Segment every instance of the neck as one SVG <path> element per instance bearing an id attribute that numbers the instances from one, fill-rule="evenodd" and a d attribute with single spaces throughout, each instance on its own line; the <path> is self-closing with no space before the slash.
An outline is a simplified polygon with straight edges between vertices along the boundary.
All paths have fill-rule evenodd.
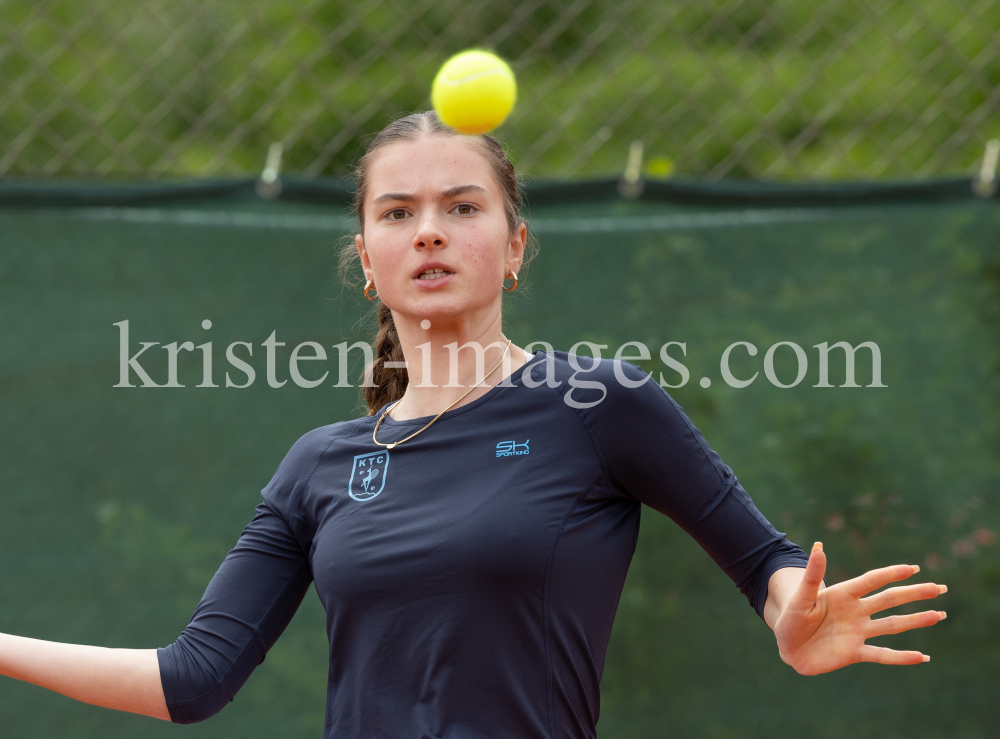
<path id="1" fill-rule="evenodd" d="M 394 314 L 394 320 L 407 367 L 408 385 L 403 397 L 393 408 L 390 415 L 395 421 L 436 415 L 458 399 L 463 398 L 452 407 L 458 408 L 480 397 L 514 371 L 526 364 L 528 357 L 524 351 L 512 344 L 504 358 L 504 350 L 508 341 L 502 330 L 499 302 L 475 316 L 464 315 L 459 319 L 432 319 L 428 329 L 421 328 L 421 318 Z M 479 386 L 462 396 L 479 381 Z M 502 357 L 504 361 L 491 373 Z"/>

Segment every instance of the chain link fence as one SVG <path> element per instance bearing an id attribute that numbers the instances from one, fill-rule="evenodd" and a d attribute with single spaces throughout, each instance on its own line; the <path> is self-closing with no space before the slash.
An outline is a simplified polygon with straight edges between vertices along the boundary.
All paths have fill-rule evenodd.
<path id="1" fill-rule="evenodd" d="M 542 177 L 582 177 L 621 172 L 632 140 L 644 143 L 646 176 L 750 177 L 760 179 L 914 177 L 973 172 L 987 140 L 1000 134 L 1000 0 L 484 0 L 79 0 L 0 0 L 0 175 L 89 178 L 243 174 L 261 171 L 269 145 L 279 141 L 285 149 L 285 169 L 316 175 L 347 175 L 367 138 L 394 116 L 429 107 L 430 82 L 446 57 L 470 46 L 489 47 L 511 62 L 519 81 L 519 103 L 497 134 L 523 172 Z"/>

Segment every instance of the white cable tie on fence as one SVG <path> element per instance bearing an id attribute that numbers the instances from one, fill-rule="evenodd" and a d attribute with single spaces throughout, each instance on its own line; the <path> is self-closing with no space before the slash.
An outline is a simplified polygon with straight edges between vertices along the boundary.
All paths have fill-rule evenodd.
<path id="1" fill-rule="evenodd" d="M 630 145 L 628 156 L 624 173 L 618 184 L 618 191 L 623 198 L 631 200 L 639 197 L 644 189 L 644 183 L 641 177 L 643 154 L 643 144 L 641 140 L 633 140 Z"/>
<path id="2" fill-rule="evenodd" d="M 283 153 L 283 143 L 274 141 L 269 147 L 264 168 L 256 184 L 256 192 L 264 199 L 273 200 L 280 196 L 282 188 L 282 183 L 279 176 Z"/>
<path id="3" fill-rule="evenodd" d="M 997 172 L 998 158 L 1000 158 L 1000 139 L 990 139 L 986 145 L 980 170 L 972 185 L 973 192 L 978 196 L 984 198 L 992 197 L 996 193 L 998 185 L 996 176 Z"/>

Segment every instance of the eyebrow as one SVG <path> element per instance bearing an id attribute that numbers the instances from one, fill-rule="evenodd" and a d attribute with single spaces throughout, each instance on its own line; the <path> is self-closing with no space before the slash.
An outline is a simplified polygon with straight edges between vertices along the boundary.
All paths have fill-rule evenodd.
<path id="1" fill-rule="evenodd" d="M 457 186 L 445 190 L 441 193 L 441 197 L 445 199 L 455 197 L 470 192 L 488 194 L 487 190 L 481 186 L 469 184 Z M 396 201 L 411 202 L 417 199 L 416 196 L 410 193 L 390 193 L 379 194 L 372 202 L 373 205 L 377 205 L 383 202 L 392 201 Z"/>

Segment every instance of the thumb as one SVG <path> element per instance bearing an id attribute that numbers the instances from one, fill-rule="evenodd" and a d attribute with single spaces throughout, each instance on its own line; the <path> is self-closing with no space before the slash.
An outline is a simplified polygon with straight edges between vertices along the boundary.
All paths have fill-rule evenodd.
<path id="1" fill-rule="evenodd" d="M 813 546 L 803 577 L 789 601 L 789 606 L 797 609 L 808 610 L 815 604 L 826 570 L 826 557 L 821 542 L 816 542 Z"/>

